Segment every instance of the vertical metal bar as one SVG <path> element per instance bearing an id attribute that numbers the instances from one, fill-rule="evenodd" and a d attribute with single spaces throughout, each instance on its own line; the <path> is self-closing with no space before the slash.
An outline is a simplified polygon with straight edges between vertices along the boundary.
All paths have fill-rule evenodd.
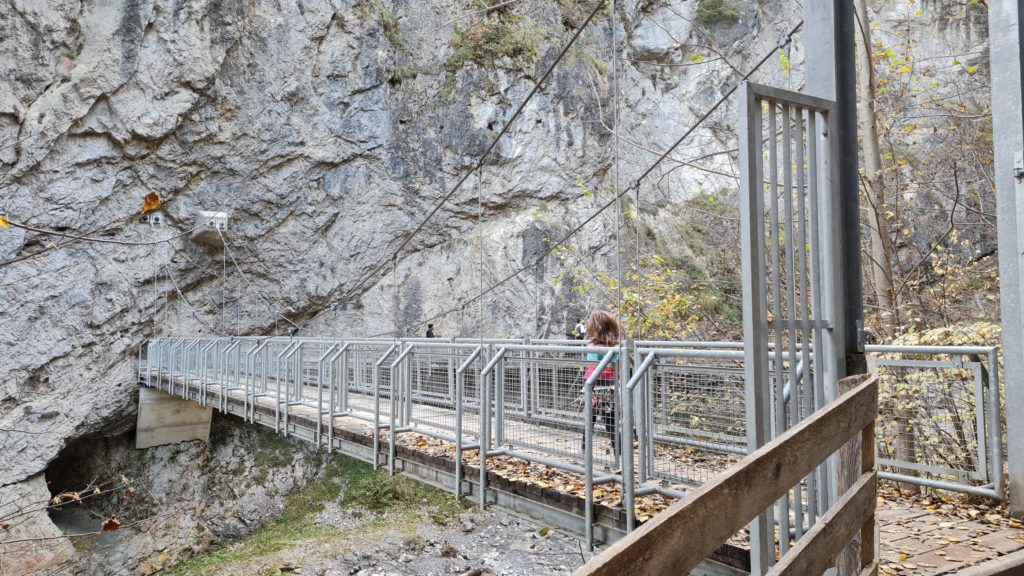
<path id="1" fill-rule="evenodd" d="M 782 285 L 779 195 L 780 191 L 778 149 L 778 117 L 781 107 L 774 101 L 768 100 L 769 182 L 769 220 L 768 241 L 771 260 L 769 271 L 770 289 L 771 298 L 767 301 L 769 314 L 773 317 L 768 323 L 768 328 L 774 338 L 775 355 L 773 364 L 774 380 L 772 388 L 774 395 L 774 428 L 772 437 L 778 437 L 785 432 L 784 368 L 783 351 L 783 324 L 784 311 L 782 295 Z M 779 542 L 780 553 L 784 554 L 788 547 L 788 506 L 781 498 L 776 505 L 780 521 Z M 773 563 L 774 557 L 770 557 L 769 562 Z"/>
<path id="2" fill-rule="evenodd" d="M 745 402 L 748 450 L 752 452 L 767 442 L 771 433 L 769 382 L 767 370 L 767 325 L 763 299 L 765 291 L 764 268 L 764 234 L 763 230 L 764 200 L 762 143 L 762 109 L 749 84 L 744 84 L 740 91 L 739 114 L 740 133 L 743 139 L 740 145 L 741 201 L 742 292 L 745 305 L 743 315 L 744 345 Z M 757 575 L 765 574 L 774 556 L 774 547 L 771 540 L 772 531 L 770 512 L 760 513 L 750 524 L 751 560 L 751 573 Z"/>
<path id="3" fill-rule="evenodd" d="M 1003 472 L 1003 457 L 1000 406 L 998 348 L 992 347 L 988 354 L 988 387 L 989 413 L 988 429 L 991 458 L 990 463 L 992 470 L 992 479 L 994 483 L 994 489 L 999 499 L 1003 499 L 1005 495 L 1005 488 Z"/>
<path id="4" fill-rule="evenodd" d="M 400 402 L 399 396 L 401 387 L 401 369 L 400 365 L 392 364 L 390 370 L 390 403 L 389 420 L 390 424 L 389 429 L 389 451 L 388 466 L 389 474 L 393 476 L 396 471 L 396 463 L 397 449 L 396 445 Z M 404 352 L 401 348 L 407 345 L 399 341 L 400 352 Z"/>
<path id="5" fill-rule="evenodd" d="M 348 394 L 350 383 L 348 379 L 349 364 L 351 355 L 347 346 L 340 357 L 340 365 L 341 369 L 340 374 L 340 399 L 339 412 L 345 412 L 348 410 Z M 352 377 L 355 378 L 355 370 Z"/>
<path id="6" fill-rule="evenodd" d="M 816 55 L 806 60 L 806 89 L 809 93 L 835 102 L 834 113 L 830 115 L 830 166 L 833 186 L 832 195 L 825 197 L 835 201 L 832 224 L 825 232 L 831 232 L 831 258 L 828 273 L 832 278 L 832 285 L 826 287 L 826 293 L 834 297 L 832 341 L 836 344 L 830 355 L 835 363 L 836 370 L 827 382 L 829 401 L 835 399 L 838 380 L 848 374 L 848 362 L 853 373 L 862 373 L 864 358 L 859 342 L 858 325 L 863 318 L 860 242 L 859 237 L 859 177 L 857 132 L 854 15 L 851 3 L 846 0 L 820 0 L 804 3 L 804 44 L 806 53 Z"/>
<path id="7" fill-rule="evenodd" d="M 495 410 L 497 417 L 495 421 L 495 431 L 496 441 L 500 444 L 504 437 L 505 389 L 503 381 L 494 380 Z"/>
<path id="8" fill-rule="evenodd" d="M 811 396 L 811 408 L 821 408 L 824 396 L 824 387 L 822 370 L 823 364 L 822 359 L 823 349 L 822 326 L 823 312 L 821 294 L 821 249 L 819 229 L 820 223 L 819 216 L 819 143 L 818 112 L 808 112 L 808 187 L 810 242 L 811 251 L 808 256 L 810 264 L 811 316 L 814 320 L 812 337 L 814 345 L 811 375 L 811 385 L 808 391 Z M 823 509 L 820 507 L 818 486 L 823 469 L 819 469 L 809 479 L 808 490 L 809 524 L 813 525 Z"/>
<path id="9" fill-rule="evenodd" d="M 485 378 L 481 376 L 480 381 L 482 400 L 481 398 L 479 453 L 479 507 L 482 512 L 486 506 L 486 459 L 490 446 L 490 433 L 489 429 L 491 409 L 490 400 L 490 385 L 485 382 Z M 494 370 L 487 375 L 488 380 L 494 373 Z"/>
<path id="10" fill-rule="evenodd" d="M 154 340 L 150 340 L 145 344 L 147 349 L 146 358 L 146 376 L 145 381 L 147 387 L 152 387 L 152 369 L 154 350 Z"/>
<path id="11" fill-rule="evenodd" d="M 801 384 L 794 393 L 793 405 L 803 412 L 796 420 L 808 417 L 812 411 L 813 366 L 811 362 L 811 349 L 812 345 L 811 320 L 814 313 L 810 303 L 811 273 L 809 268 L 808 207 L 808 188 L 805 176 L 809 168 L 805 151 L 805 138 L 809 147 L 813 133 L 808 131 L 804 119 L 804 111 L 800 110 L 797 115 L 797 155 L 798 245 L 799 263 L 798 261 L 801 315 L 800 330 L 802 373 Z M 804 524 L 812 517 L 813 497 L 811 491 L 815 479 L 813 473 L 806 478 L 806 500 L 801 486 L 797 486 L 796 498 L 798 514 L 796 520 L 797 540 L 802 537 Z M 807 110 L 806 114 L 811 118 L 815 114 L 813 110 Z"/>
<path id="12" fill-rule="evenodd" d="M 837 286 L 841 281 L 837 266 L 838 243 L 837 232 L 838 224 L 832 182 L 837 170 L 832 159 L 837 153 L 837 147 L 832 137 L 836 127 L 834 114 L 821 114 L 821 124 L 818 128 L 819 145 L 818 166 L 819 175 L 817 236 L 819 241 L 817 245 L 819 262 L 820 280 L 821 312 L 817 320 L 828 323 L 829 329 L 820 331 L 821 339 L 815 342 L 815 351 L 821 375 L 821 392 L 815 399 L 815 408 L 819 409 L 836 399 L 839 376 L 846 369 L 843 362 L 842 319 L 841 295 Z M 830 503 L 837 499 L 836 487 L 837 461 L 832 458 L 820 469 L 818 483 L 819 515 L 823 515 Z"/>
<path id="13" fill-rule="evenodd" d="M 640 467 L 639 482 L 646 483 L 649 477 L 653 476 L 654 466 L 653 427 L 653 391 L 654 377 L 650 369 L 645 376 L 641 395 L 644 408 L 643 429 L 641 437 L 643 442 L 641 452 L 643 459 Z"/>
<path id="14" fill-rule="evenodd" d="M 283 428 L 282 433 L 287 438 L 289 434 L 289 416 L 292 393 L 292 382 L 300 379 L 301 375 L 301 363 L 303 343 L 299 341 L 296 347 L 288 357 L 288 362 L 291 378 L 286 371 L 286 376 L 283 409 Z"/>
<path id="15" fill-rule="evenodd" d="M 411 363 L 407 361 L 401 365 L 401 380 L 398 388 L 400 396 L 402 409 L 402 426 L 408 425 L 412 419 L 412 378 Z M 410 343 L 403 343 L 403 345 L 408 347 L 413 345 Z"/>
<path id="16" fill-rule="evenodd" d="M 623 463 L 624 446 L 628 443 L 630 452 L 632 448 L 632 428 L 626 428 L 623 422 L 625 406 L 622 398 L 626 384 L 629 380 L 629 355 L 624 343 L 620 341 L 616 372 L 617 384 L 612 394 L 614 403 L 613 410 L 619 413 L 614 417 L 615 425 L 611 431 L 616 445 L 613 456 L 618 464 L 618 468 L 622 469 Z"/>
<path id="17" fill-rule="evenodd" d="M 587 378 L 584 384 L 584 462 L 585 500 L 585 526 L 584 530 L 585 542 L 588 551 L 593 550 L 593 435 L 594 430 L 593 419 L 593 406 L 591 401 L 593 394 L 593 378 Z"/>
<path id="18" fill-rule="evenodd" d="M 986 395 L 985 370 L 978 357 L 968 359 L 977 361 L 974 370 L 974 383 L 973 396 L 974 396 L 976 451 L 977 472 L 981 481 L 987 484 L 990 480 L 989 475 L 990 469 L 988 462 L 986 414 L 987 412 Z M 954 391 L 951 391 L 950 397 L 954 397 Z"/>
<path id="19" fill-rule="evenodd" d="M 634 451 L 631 433 L 633 426 L 633 390 L 622 387 L 623 427 L 626 443 L 623 448 L 622 477 L 623 504 L 626 512 L 626 533 L 634 531 L 635 525 L 634 480 L 635 476 L 634 461 Z"/>
<path id="20" fill-rule="evenodd" d="M 1016 415 L 1024 414 L 1024 292 L 1024 284 L 1021 279 L 1022 241 L 1024 234 L 1024 182 L 1021 177 L 1024 164 L 1024 88 L 1021 69 L 1024 58 L 1024 45 L 1021 41 L 1021 31 L 1024 27 L 1024 9 L 1019 2 L 1006 0 L 989 3 L 988 10 L 990 49 L 994 155 L 994 176 L 997 194 L 997 221 L 1001 315 L 1006 413 Z M 1007 456 L 1011 515 L 1024 517 L 1024 417 L 1006 418 Z M 998 373 L 998 363 L 990 364 L 990 375 Z"/>
<path id="21" fill-rule="evenodd" d="M 339 367 L 344 365 L 340 363 L 339 358 L 344 356 L 347 343 L 343 343 L 343 349 L 332 358 L 330 364 L 330 383 L 328 427 L 328 437 L 327 448 L 328 454 L 333 453 L 334 437 L 334 425 L 337 412 L 338 396 L 339 393 L 338 388 L 341 384 L 339 378 L 342 371 Z"/>
<path id="22" fill-rule="evenodd" d="M 374 413 L 373 436 L 373 465 L 374 469 L 379 469 L 380 465 L 379 461 L 380 443 L 380 378 L 379 373 L 380 367 L 379 362 L 374 367 L 372 377 L 372 385 L 374 393 Z"/>
<path id="23" fill-rule="evenodd" d="M 280 433 L 280 409 L 282 397 L 282 368 L 286 369 L 286 362 L 282 359 L 292 345 L 289 343 L 288 347 L 278 356 L 276 386 L 275 417 L 275 432 Z"/>
<path id="24" fill-rule="evenodd" d="M 449 390 L 449 397 L 454 398 L 457 394 L 456 390 L 457 384 L 456 386 L 455 369 L 453 361 L 450 355 L 447 360 L 447 367 Z"/>
<path id="25" fill-rule="evenodd" d="M 505 419 L 504 411 L 495 413 L 496 424 L 495 431 L 495 445 L 500 447 L 504 445 L 505 439 L 504 423 Z M 504 353 L 495 368 L 495 372 L 494 383 L 495 389 L 505 387 L 507 373 L 506 375 Z M 527 407 L 526 391 L 521 377 L 522 373 L 520 371 L 520 395 L 522 407 L 525 415 Z"/>
<path id="26" fill-rule="evenodd" d="M 455 373 L 456 403 L 455 408 L 456 412 L 455 417 L 455 461 L 454 484 L 454 493 L 456 500 L 460 500 L 462 491 L 462 449 L 463 445 L 462 422 L 463 418 L 464 378 L 464 374 L 460 371 Z"/>
<path id="27" fill-rule="evenodd" d="M 783 176 L 783 212 L 781 222 L 785 227 L 779 234 L 781 249 L 785 250 L 785 271 L 779 269 L 776 279 L 785 278 L 785 304 L 782 300 L 782 293 L 776 294 L 776 307 L 779 319 L 785 318 L 786 322 L 779 322 L 775 331 L 777 343 L 783 340 L 783 331 L 788 337 L 788 349 L 789 355 L 787 377 L 777 383 L 777 393 L 781 393 L 783 382 L 788 381 L 792 398 L 798 385 L 796 355 L 798 354 L 795 330 L 796 314 L 796 279 L 794 267 L 794 251 L 799 247 L 793 236 L 793 167 L 792 150 L 793 142 L 792 119 L 793 109 L 789 104 L 782 106 L 783 138 L 783 158 L 782 162 Z M 790 517 L 790 491 L 787 491 L 779 501 L 780 517 L 780 534 L 779 541 L 780 555 L 789 551 Z M 790 428 L 791 422 L 792 404 L 783 397 L 780 405 L 782 409 L 778 419 L 781 424 L 780 435 Z M 783 360 L 783 347 L 776 345 L 777 368 L 781 371 Z M 797 420 L 794 414 L 792 421 Z"/>

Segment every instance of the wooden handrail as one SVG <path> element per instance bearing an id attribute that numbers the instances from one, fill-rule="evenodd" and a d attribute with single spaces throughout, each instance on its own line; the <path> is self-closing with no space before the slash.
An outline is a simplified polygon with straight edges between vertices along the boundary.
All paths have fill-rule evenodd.
<path id="1" fill-rule="evenodd" d="M 878 399 L 878 376 L 870 375 L 860 384 L 779 437 L 749 455 L 695 492 L 692 497 L 681 500 L 610 547 L 574 572 L 574 576 L 617 576 L 640 575 L 651 576 L 687 574 L 718 547 L 781 497 L 851 439 L 873 431 Z M 841 504 L 847 498 L 859 504 L 873 492 L 874 476 L 872 472 L 842 497 Z M 831 530 L 826 536 L 817 536 L 812 546 L 833 545 L 835 528 L 828 528 L 821 521 L 819 531 Z M 861 529 L 862 518 L 852 523 L 854 531 Z M 871 498 L 870 511 L 873 519 L 874 502 Z M 847 536 L 845 530 L 837 536 Z"/>

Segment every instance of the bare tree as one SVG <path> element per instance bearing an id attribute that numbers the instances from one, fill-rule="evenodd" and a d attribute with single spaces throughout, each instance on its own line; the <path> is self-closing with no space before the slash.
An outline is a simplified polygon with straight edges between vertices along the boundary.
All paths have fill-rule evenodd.
<path id="1" fill-rule="evenodd" d="M 865 198 L 867 223 L 870 230 L 869 245 L 870 275 L 874 296 L 882 321 L 877 327 L 886 341 L 892 338 L 898 318 L 890 263 L 894 257 L 888 221 L 885 214 L 886 194 L 876 117 L 875 75 L 873 69 L 871 33 L 866 0 L 854 0 L 859 36 L 857 55 L 857 111 L 862 150 L 864 158 L 864 173 L 861 180 Z"/>

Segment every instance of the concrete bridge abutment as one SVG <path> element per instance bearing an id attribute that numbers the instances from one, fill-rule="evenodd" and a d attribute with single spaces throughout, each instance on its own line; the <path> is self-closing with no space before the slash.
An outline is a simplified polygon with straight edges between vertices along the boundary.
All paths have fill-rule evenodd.
<path id="1" fill-rule="evenodd" d="M 204 407 L 198 404 L 156 389 L 141 388 L 140 392 L 136 434 L 136 449 L 140 449 L 195 440 L 209 442 L 213 408 L 208 406 Z"/>

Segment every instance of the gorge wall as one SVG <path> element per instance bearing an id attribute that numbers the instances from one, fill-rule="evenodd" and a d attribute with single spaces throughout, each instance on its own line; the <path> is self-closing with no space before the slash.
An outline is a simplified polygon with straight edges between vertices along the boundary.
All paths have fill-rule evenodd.
<path id="1" fill-rule="evenodd" d="M 589 217 L 640 174 L 800 20 L 799 5 L 781 0 L 705 0 L 627 1 L 601 12 L 475 175 L 393 256 L 429 212 L 471 168 L 593 6 L 578 0 L 525 0 L 489 9 L 487 2 L 379 0 L 109 0 L 103 2 L 0 0 L 0 213 L 16 225 L 0 230 L 0 501 L 47 497 L 46 467 L 72 454 L 89 463 L 112 441 L 133 428 L 138 347 L 149 337 L 178 334 L 370 335 L 420 332 L 431 317 L 441 335 L 557 336 L 589 307 L 607 304 L 610 294 L 574 292 L 570 283 L 552 281 L 574 261 L 595 276 L 617 274 L 616 232 L 623 247 L 639 237 L 684 259 L 697 258 L 680 226 L 694 197 L 735 198 L 735 102 L 726 102 L 641 185 L 639 204 L 631 195 L 620 218 L 609 209 L 573 238 L 571 254 L 550 254 L 552 243 Z M 951 46 L 985 64 L 986 31 L 982 20 L 951 27 L 944 15 L 963 2 L 927 0 L 922 17 L 938 50 Z M 800 89 L 802 53 L 800 36 L 753 76 L 756 81 Z M 226 249 L 204 246 L 188 238 L 200 211 L 227 211 Z M 911 3 L 900 0 L 874 2 L 883 30 L 898 29 Z M 522 266 L 529 268 L 480 302 L 469 302 L 478 292 Z M 140 216 L 143 197 L 155 191 L 163 201 L 157 212 Z M 300 483 L 308 474 L 290 470 L 280 486 Z M 723 224 L 719 241 L 733 243 L 735 225 Z M 54 528 L 43 515 L 34 531 L 52 535 Z M 243 461 L 233 447 L 216 456 Z M 246 522 L 259 522 L 259 514 L 242 511 Z"/>

